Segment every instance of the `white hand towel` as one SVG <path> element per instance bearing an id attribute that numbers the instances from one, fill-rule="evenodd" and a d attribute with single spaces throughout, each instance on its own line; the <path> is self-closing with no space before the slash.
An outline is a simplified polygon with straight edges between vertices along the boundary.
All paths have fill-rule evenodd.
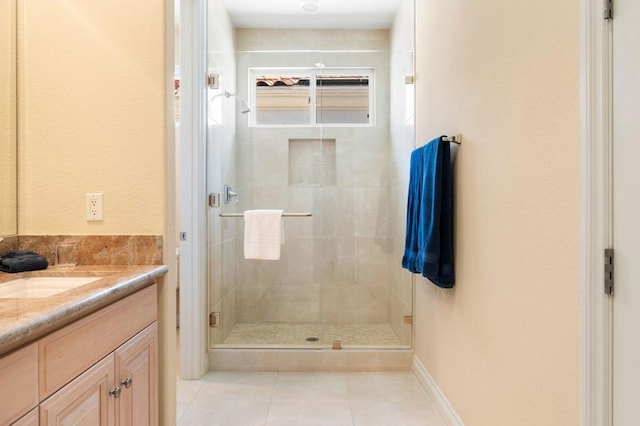
<path id="1" fill-rule="evenodd" d="M 244 255 L 245 259 L 280 260 L 280 247 L 283 242 L 283 235 L 282 218 L 283 210 L 249 210 L 244 212 Z"/>

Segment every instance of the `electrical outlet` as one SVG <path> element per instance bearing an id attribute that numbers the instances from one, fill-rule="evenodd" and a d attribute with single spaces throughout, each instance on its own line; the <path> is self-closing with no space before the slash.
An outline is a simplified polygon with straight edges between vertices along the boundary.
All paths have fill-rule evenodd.
<path id="1" fill-rule="evenodd" d="M 87 221 L 103 221 L 103 193 L 86 193 L 86 213 Z"/>

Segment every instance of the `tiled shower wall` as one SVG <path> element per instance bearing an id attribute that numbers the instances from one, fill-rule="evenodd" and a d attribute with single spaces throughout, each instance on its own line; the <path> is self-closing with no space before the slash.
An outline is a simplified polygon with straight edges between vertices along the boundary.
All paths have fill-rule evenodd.
<path id="1" fill-rule="evenodd" d="M 312 212 L 313 218 L 285 218 L 285 240 L 280 261 L 247 261 L 242 258 L 242 246 L 237 246 L 239 287 L 238 322 L 385 323 L 390 321 L 390 314 L 397 299 L 395 285 L 391 279 L 393 260 L 394 238 L 391 232 L 390 213 L 397 211 L 390 198 L 389 32 L 385 30 L 256 30 L 240 29 L 236 31 L 238 93 L 247 99 L 247 68 L 252 67 L 311 67 L 320 62 L 329 67 L 375 67 L 375 76 L 376 127 L 272 128 L 249 128 L 244 118 L 238 121 L 237 133 L 238 153 L 238 190 L 241 200 L 236 207 L 239 211 L 249 208 L 279 208 L 292 212 Z M 335 180 L 318 183 L 290 180 L 290 157 L 306 149 L 293 144 L 306 142 L 310 145 L 322 140 L 319 160 L 324 168 L 335 167 Z M 310 158 L 308 167 L 318 166 Z"/>

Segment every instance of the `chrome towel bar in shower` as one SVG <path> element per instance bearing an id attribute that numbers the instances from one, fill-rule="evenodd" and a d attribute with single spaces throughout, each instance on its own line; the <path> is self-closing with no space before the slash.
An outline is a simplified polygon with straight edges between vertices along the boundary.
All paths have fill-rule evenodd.
<path id="1" fill-rule="evenodd" d="M 283 213 L 282 217 L 311 217 L 313 213 Z M 219 217 L 242 217 L 245 215 L 242 213 L 221 213 L 220 212 Z"/>

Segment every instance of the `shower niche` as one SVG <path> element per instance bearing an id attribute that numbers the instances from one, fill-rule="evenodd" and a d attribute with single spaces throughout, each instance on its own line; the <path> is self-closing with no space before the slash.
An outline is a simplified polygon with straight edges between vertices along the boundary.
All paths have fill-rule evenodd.
<path id="1" fill-rule="evenodd" d="M 300 187 L 336 187 L 336 143 L 335 139 L 290 139 L 288 144 L 289 150 L 289 157 L 288 165 L 289 175 L 289 186 Z"/>

